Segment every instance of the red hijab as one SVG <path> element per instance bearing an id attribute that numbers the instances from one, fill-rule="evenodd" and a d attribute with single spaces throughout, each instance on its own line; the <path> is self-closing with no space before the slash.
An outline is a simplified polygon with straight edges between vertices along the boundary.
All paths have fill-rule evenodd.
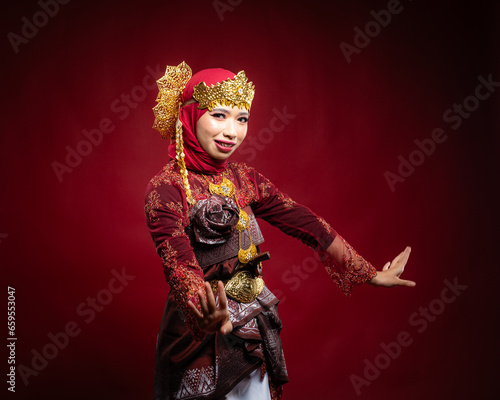
<path id="1" fill-rule="evenodd" d="M 227 166 L 228 160 L 218 160 L 214 159 L 207 153 L 203 149 L 200 145 L 196 136 L 197 121 L 208 109 L 198 110 L 199 102 L 194 102 L 180 107 L 179 118 L 183 126 L 183 134 L 185 161 L 186 167 L 190 170 L 207 174 L 216 174 L 225 170 Z M 194 87 L 202 82 L 209 86 L 230 78 L 234 78 L 236 74 L 227 70 L 218 68 L 202 70 L 191 77 L 184 90 L 182 97 L 182 104 L 193 98 Z M 169 156 L 175 159 L 176 153 L 176 145 L 173 141 L 168 147 Z"/>

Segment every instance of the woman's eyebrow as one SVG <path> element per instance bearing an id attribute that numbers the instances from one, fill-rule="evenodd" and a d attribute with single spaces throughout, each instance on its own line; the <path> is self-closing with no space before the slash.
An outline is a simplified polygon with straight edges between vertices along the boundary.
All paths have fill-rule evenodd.
<path id="1" fill-rule="evenodd" d="M 213 112 L 228 114 L 230 113 L 229 111 L 223 108 L 213 108 L 212 111 Z M 249 112 L 245 110 L 243 110 L 238 113 L 238 116 L 243 116 L 241 115 L 248 116 L 249 116 Z"/>
<path id="2" fill-rule="evenodd" d="M 226 109 L 222 108 L 214 108 L 213 107 L 212 112 L 218 112 L 227 114 L 229 113 Z"/>

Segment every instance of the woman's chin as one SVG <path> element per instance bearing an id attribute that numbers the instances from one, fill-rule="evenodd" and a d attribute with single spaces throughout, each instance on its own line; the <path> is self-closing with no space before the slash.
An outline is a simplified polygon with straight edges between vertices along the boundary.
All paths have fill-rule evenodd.
<path id="1" fill-rule="evenodd" d="M 211 158 L 213 158 L 215 160 L 219 161 L 223 161 L 228 159 L 231 155 L 232 154 L 227 154 L 229 155 L 215 156 L 217 157 L 211 156 Z"/>
<path id="2" fill-rule="evenodd" d="M 215 152 L 211 154 L 210 153 L 211 158 L 212 158 L 219 161 L 223 161 L 229 158 L 234 152 L 235 151 L 233 151 L 225 153 L 226 152 Z"/>

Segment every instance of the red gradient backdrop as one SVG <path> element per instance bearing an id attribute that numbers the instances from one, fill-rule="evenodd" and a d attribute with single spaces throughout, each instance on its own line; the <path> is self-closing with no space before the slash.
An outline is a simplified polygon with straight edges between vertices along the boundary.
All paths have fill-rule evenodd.
<path id="1" fill-rule="evenodd" d="M 280 312 L 285 327 L 282 334 L 291 382 L 285 386 L 285 399 L 494 399 L 498 354 L 498 277 L 496 208 L 498 204 L 498 84 L 493 82 L 465 102 L 471 112 L 442 114 L 476 93 L 480 76 L 498 83 L 499 7 L 493 2 L 465 6 L 458 2 L 402 1 L 385 28 L 370 24 L 372 39 L 346 59 L 339 44 L 354 45 L 355 27 L 362 29 L 389 5 L 384 1 L 327 2 L 251 1 L 71 1 L 44 19 L 41 5 L 33 0 L 7 4 L 3 13 L 3 131 L 1 137 L 0 169 L 2 178 L 0 253 L 5 286 L 16 288 L 16 391 L 8 396 L 21 399 L 152 399 L 155 340 L 168 288 L 145 225 L 143 199 L 146 183 L 167 161 L 167 145 L 152 128 L 156 90 L 153 85 L 167 66 L 186 61 L 194 71 L 212 66 L 245 71 L 257 86 L 248 140 L 235 158 L 253 165 L 283 191 L 321 215 L 379 269 L 409 244 L 413 250 L 404 276 L 419 282 L 416 288 L 377 289 L 367 286 L 358 288 L 350 298 L 344 297 L 312 257 L 312 251 L 263 222 L 262 227 L 272 259 L 265 264 L 266 284 L 281 296 Z M 438 127 L 444 135 L 431 154 L 418 157 L 416 140 L 429 139 Z M 411 159 L 418 165 L 403 172 L 391 189 L 386 171 L 397 174 L 401 160 Z M 383 347 L 404 336 L 407 345 L 385 357 Z M 24 28 L 26 38 L 20 39 L 24 25 L 35 18 L 38 32 Z M 94 144 L 86 144 L 84 130 L 93 133 Z M 460 288 L 443 292 L 446 281 Z M 84 156 L 66 156 L 78 149 Z M 283 125 L 272 119 L 280 114 Z"/>

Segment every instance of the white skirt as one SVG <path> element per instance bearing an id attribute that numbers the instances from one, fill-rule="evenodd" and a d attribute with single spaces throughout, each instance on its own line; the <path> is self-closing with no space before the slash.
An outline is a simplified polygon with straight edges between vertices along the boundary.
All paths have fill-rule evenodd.
<path id="1" fill-rule="evenodd" d="M 267 372 L 266 371 L 263 381 L 260 380 L 260 368 L 257 368 L 235 386 L 231 392 L 226 395 L 226 400 L 271 400 L 268 378 Z"/>

